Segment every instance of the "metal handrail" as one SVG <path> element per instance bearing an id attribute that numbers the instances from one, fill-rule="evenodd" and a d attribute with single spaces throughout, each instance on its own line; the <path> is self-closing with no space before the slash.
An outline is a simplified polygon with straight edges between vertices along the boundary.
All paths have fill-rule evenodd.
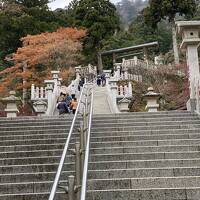
<path id="1" fill-rule="evenodd" d="M 81 192 L 80 200 L 85 200 L 86 196 L 87 181 L 88 169 L 89 153 L 90 153 L 89 151 L 90 143 L 91 127 L 93 111 L 93 97 L 94 99 L 93 90 L 92 92 L 91 103 L 90 107 L 90 111 L 88 125 L 88 129 L 87 140 L 85 152 L 84 166 L 83 171 L 82 183 Z"/>
<path id="2" fill-rule="evenodd" d="M 64 164 L 68 149 L 69 145 L 69 144 L 71 137 L 74 127 L 75 123 L 78 113 L 79 108 L 81 103 L 82 95 L 83 97 L 83 92 L 85 88 L 85 84 L 84 87 L 82 89 L 80 97 L 78 104 L 77 109 L 74 116 L 71 127 L 69 133 L 67 140 L 65 144 L 64 148 L 60 161 L 56 175 L 54 181 L 51 191 L 50 195 L 48 200 L 54 200 L 56 193 L 60 178 Z"/>

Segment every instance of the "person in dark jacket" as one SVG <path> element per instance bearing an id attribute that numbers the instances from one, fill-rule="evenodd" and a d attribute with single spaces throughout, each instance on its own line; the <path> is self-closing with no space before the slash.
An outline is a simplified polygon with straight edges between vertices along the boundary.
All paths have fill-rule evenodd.
<path id="1" fill-rule="evenodd" d="M 59 115 L 65 114 L 69 113 L 69 109 L 67 104 L 65 100 L 63 100 L 57 105 L 57 109 L 59 110 Z"/>

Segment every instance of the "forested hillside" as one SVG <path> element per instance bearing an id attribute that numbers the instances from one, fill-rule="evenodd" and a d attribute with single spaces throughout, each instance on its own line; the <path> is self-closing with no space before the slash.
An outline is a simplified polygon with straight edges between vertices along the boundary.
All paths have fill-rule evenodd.
<path id="1" fill-rule="evenodd" d="M 146 7 L 148 3 L 148 0 L 143 0 L 145 1 L 139 0 L 122 0 L 116 4 L 116 7 L 121 19 L 121 21 L 127 25 L 131 23 L 137 16 L 142 10 L 142 9 Z"/>

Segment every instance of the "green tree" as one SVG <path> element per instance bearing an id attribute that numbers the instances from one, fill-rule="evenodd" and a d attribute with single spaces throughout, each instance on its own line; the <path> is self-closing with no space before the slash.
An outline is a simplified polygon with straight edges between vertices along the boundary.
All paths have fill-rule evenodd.
<path id="1" fill-rule="evenodd" d="M 176 37 L 175 24 L 175 18 L 177 15 L 189 17 L 193 16 L 196 10 L 197 6 L 197 1 L 195 0 L 150 0 L 149 2 L 149 6 L 143 10 L 143 12 L 145 19 L 146 23 L 150 25 L 154 28 L 156 27 L 159 22 L 163 19 L 167 19 L 171 24 L 172 26 L 172 30 L 173 44 L 174 52 L 175 64 L 179 64 L 179 59 L 177 43 Z"/>
<path id="2" fill-rule="evenodd" d="M 87 61 L 94 63 L 96 62 L 96 57 L 98 52 L 102 47 L 102 41 L 111 37 L 119 27 L 119 18 L 117 14 L 115 6 L 108 0 L 79 0 L 81 1 L 74 0 L 69 6 L 69 13 L 70 11 L 72 21 L 74 26 L 80 27 L 84 27 L 88 30 L 88 34 L 84 42 L 84 53 L 87 57 Z"/>
<path id="3" fill-rule="evenodd" d="M 33 35 L 48 31 L 49 32 L 55 31 L 58 27 L 63 26 L 67 26 L 67 12 L 63 11 L 62 12 L 54 11 L 54 12 L 49 10 L 47 4 L 50 1 L 46 0 L 1 0 L 0 3 L 0 65 L 1 69 L 13 64 L 5 61 L 5 57 L 6 57 L 16 51 L 16 49 L 22 45 L 20 39 L 21 38 L 29 34 Z"/>

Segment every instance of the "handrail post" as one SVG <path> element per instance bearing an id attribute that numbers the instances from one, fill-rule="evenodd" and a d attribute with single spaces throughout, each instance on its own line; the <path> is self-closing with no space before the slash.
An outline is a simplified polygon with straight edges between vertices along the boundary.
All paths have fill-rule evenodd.
<path id="1" fill-rule="evenodd" d="M 82 178 L 81 172 L 82 174 L 81 170 L 82 172 L 81 167 L 81 152 L 80 143 L 78 142 L 77 141 L 75 145 L 76 157 L 75 165 L 76 177 L 75 175 L 76 179 L 76 186 L 79 187 L 81 184 L 81 176 Z M 77 200 L 80 198 L 80 191 L 78 188 L 77 192 Z"/>
<path id="2" fill-rule="evenodd" d="M 85 142 L 84 131 L 84 126 L 82 120 L 80 123 L 80 140 L 81 154 L 81 179 L 82 177 L 82 173 L 84 164 L 85 150 L 85 144 L 86 140 Z"/>
<path id="3" fill-rule="evenodd" d="M 69 176 L 68 179 L 68 194 L 69 200 L 75 200 L 75 177 L 73 176 Z"/>

